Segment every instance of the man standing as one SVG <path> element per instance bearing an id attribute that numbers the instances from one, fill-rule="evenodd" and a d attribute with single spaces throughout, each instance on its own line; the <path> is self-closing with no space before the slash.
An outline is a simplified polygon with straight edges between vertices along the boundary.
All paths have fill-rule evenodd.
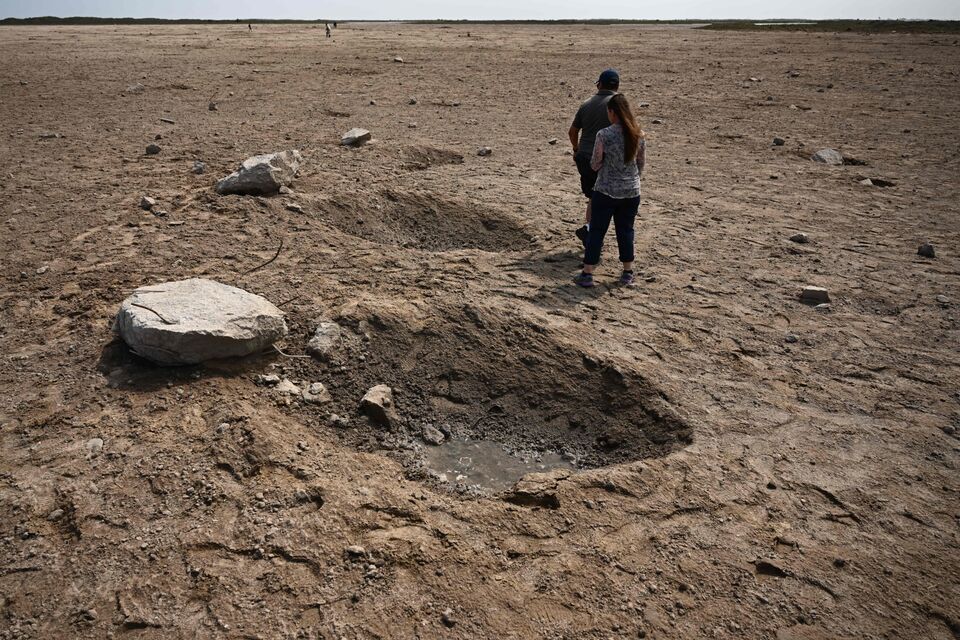
<path id="1" fill-rule="evenodd" d="M 607 104 L 612 96 L 619 90 L 620 78 L 618 72 L 613 69 L 607 69 L 601 73 L 596 83 L 598 92 L 583 103 L 578 110 L 569 131 L 569 137 L 573 148 L 575 161 L 580 175 L 582 192 L 588 200 L 584 225 L 576 230 L 575 234 L 585 246 L 591 217 L 591 205 L 589 200 L 592 196 L 593 187 L 598 175 L 590 165 L 597 132 L 611 125 L 607 115 Z"/>

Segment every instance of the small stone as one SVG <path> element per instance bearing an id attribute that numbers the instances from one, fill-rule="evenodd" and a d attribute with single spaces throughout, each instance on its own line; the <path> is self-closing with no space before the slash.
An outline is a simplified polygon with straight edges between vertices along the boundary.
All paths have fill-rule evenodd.
<path id="1" fill-rule="evenodd" d="M 935 258 L 936 254 L 935 249 L 933 245 L 929 243 L 925 243 L 920 245 L 918 249 L 917 254 L 922 257 L 931 258 Z"/>
<path id="2" fill-rule="evenodd" d="M 218 111 L 218 104 L 212 101 L 208 103 L 208 110 L 211 111 Z"/>
<path id="3" fill-rule="evenodd" d="M 809 242 L 809 238 L 807 234 L 800 232 L 802 233 L 797 233 L 790 236 L 789 239 L 790 241 L 801 244 L 805 244 Z"/>
<path id="4" fill-rule="evenodd" d="M 313 404 L 322 404 L 331 402 L 332 398 L 329 392 L 323 384 L 319 382 L 315 382 L 310 384 L 303 392 L 302 394 L 304 401 Z"/>
<path id="5" fill-rule="evenodd" d="M 493 150 L 489 147 L 482 147 L 477 149 L 477 155 L 482 157 L 491 155 Z"/>
<path id="6" fill-rule="evenodd" d="M 442 612 L 441 619 L 444 625 L 450 628 L 454 627 L 457 623 L 454 617 L 454 613 L 452 609 L 448 608 Z"/>
<path id="7" fill-rule="evenodd" d="M 206 169 L 205 163 L 201 161 L 195 161 L 191 170 L 193 174 L 198 175 L 204 174 Z"/>
<path id="8" fill-rule="evenodd" d="M 790 344 L 797 343 L 799 339 L 795 334 L 787 334 L 785 337 L 785 341 Z"/>
<path id="9" fill-rule="evenodd" d="M 821 287 L 807 286 L 802 290 L 800 298 L 802 302 L 809 304 L 822 304 L 831 302 L 827 289 Z"/>
<path id="10" fill-rule="evenodd" d="M 869 178 L 865 178 L 865 179 L 859 181 L 859 185 L 860 184 L 864 186 L 874 186 L 874 182 Z"/>
<path id="11" fill-rule="evenodd" d="M 140 83 L 137 83 L 126 86 L 125 93 L 138 94 L 145 92 L 145 86 Z"/>
<path id="12" fill-rule="evenodd" d="M 255 377 L 256 384 L 263 386 L 272 386 L 276 385 L 280 383 L 281 379 L 278 375 L 274 374 L 262 374 Z"/>
<path id="13" fill-rule="evenodd" d="M 371 132 L 365 129 L 359 128 L 353 128 L 344 134 L 341 138 L 341 145 L 346 146 L 361 146 L 371 139 Z"/>
<path id="14" fill-rule="evenodd" d="M 350 426 L 350 422 L 349 418 L 340 416 L 336 414 L 331 414 L 329 417 L 329 421 L 334 427 L 341 428 L 346 428 Z"/>
<path id="15" fill-rule="evenodd" d="M 160 118 L 160 122 L 168 124 L 175 124 L 175 121 L 171 119 L 167 118 Z"/>
<path id="16" fill-rule="evenodd" d="M 810 158 L 815 162 L 837 166 L 844 164 L 844 159 L 842 153 L 834 149 L 828 149 L 822 149 L 813 154 Z"/>
<path id="17" fill-rule="evenodd" d="M 152 210 L 157 203 L 155 199 L 147 196 L 143 196 L 140 201 L 139 206 L 142 210 L 148 211 Z"/>
<path id="18" fill-rule="evenodd" d="M 97 455 L 101 452 L 104 445 L 104 440 L 98 437 L 94 437 L 87 441 L 86 446 L 88 453 L 88 457 L 92 457 Z"/>
<path id="19" fill-rule="evenodd" d="M 661 119 L 653 119 L 652 121 L 651 119 L 651 124 L 658 125 L 662 124 L 665 122 Z"/>
<path id="20" fill-rule="evenodd" d="M 939 304 L 944 305 L 949 305 L 950 301 L 948 297 L 945 295 L 940 294 L 936 296 L 936 300 Z"/>
<path id="21" fill-rule="evenodd" d="M 381 384 L 373 387 L 365 394 L 360 403 L 360 410 L 364 414 L 375 424 L 384 427 L 390 427 L 397 417 L 394 407 L 392 390 L 389 386 Z"/>
<path id="22" fill-rule="evenodd" d="M 414 105 L 418 104 L 418 100 L 414 97 L 410 97 L 412 98 L 409 98 L 408 103 L 410 105 Z"/>
<path id="23" fill-rule="evenodd" d="M 302 395 L 301 389 L 295 384 L 288 379 L 284 378 L 279 383 L 274 386 L 274 390 L 278 393 L 290 395 Z"/>
<path id="24" fill-rule="evenodd" d="M 244 160 L 238 170 L 217 182 L 215 189 L 219 195 L 233 194 L 248 195 L 273 195 L 279 192 L 280 188 L 288 185 L 295 177 L 303 160 L 300 152 L 295 149 L 287 151 L 253 156 Z"/>
<path id="25" fill-rule="evenodd" d="M 159 145 L 155 144 L 150 144 L 145 148 L 146 155 L 155 155 L 160 153 L 162 149 Z"/>
<path id="26" fill-rule="evenodd" d="M 345 552 L 350 556 L 357 557 L 361 557 L 366 556 L 366 552 L 365 548 L 359 545 L 352 545 L 345 548 Z"/>
<path id="27" fill-rule="evenodd" d="M 774 137 L 773 140 L 773 145 L 776 146 L 784 146 L 786 141 L 782 138 L 778 137 Z"/>
<path id="28" fill-rule="evenodd" d="M 431 445 L 438 446 L 444 442 L 445 438 L 444 433 L 432 426 L 428 425 L 423 427 L 422 432 L 422 437 L 424 441 Z"/>
<path id="29" fill-rule="evenodd" d="M 59 508 L 50 512 L 47 517 L 47 520 L 54 522 L 60 520 L 64 515 L 64 510 Z"/>
<path id="30" fill-rule="evenodd" d="M 370 106 L 376 106 L 377 104 L 376 100 L 370 100 L 369 103 Z"/>
<path id="31" fill-rule="evenodd" d="M 401 57 L 398 56 L 393 58 L 393 62 L 398 63 L 404 63 L 404 61 L 402 57 Z"/>
<path id="32" fill-rule="evenodd" d="M 826 313 L 831 312 L 832 308 L 831 304 L 827 303 L 822 303 L 814 306 L 814 311 L 821 313 Z"/>
<path id="33" fill-rule="evenodd" d="M 304 211 L 301 205 L 294 203 L 290 203 L 285 206 L 287 210 L 295 213 L 302 214 Z"/>
<path id="34" fill-rule="evenodd" d="M 340 326 L 333 322 L 321 321 L 318 325 L 313 335 L 306 348 L 307 352 L 311 355 L 321 360 L 328 360 L 333 353 L 340 344 L 342 339 L 342 330 Z"/>
<path id="35" fill-rule="evenodd" d="M 418 128 L 418 124 L 415 122 L 411 122 L 407 124 L 408 128 L 414 129 Z"/>
<path id="36" fill-rule="evenodd" d="M 49 269 L 49 267 L 47 266 L 41 266 L 36 270 L 36 274 L 38 275 L 42 275 L 46 273 Z"/>
<path id="37" fill-rule="evenodd" d="M 558 139 L 556 138 L 551 138 L 548 142 L 549 145 L 555 145 L 558 143 Z"/>
<path id="38" fill-rule="evenodd" d="M 637 106 L 639 107 L 637 108 L 648 108 L 651 106 L 649 102 L 639 102 Z"/>

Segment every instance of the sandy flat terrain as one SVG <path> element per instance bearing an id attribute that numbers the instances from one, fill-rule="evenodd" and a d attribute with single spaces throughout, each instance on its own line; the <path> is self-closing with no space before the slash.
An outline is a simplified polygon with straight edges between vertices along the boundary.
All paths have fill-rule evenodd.
<path id="1" fill-rule="evenodd" d="M 704 32 L 684 27 L 341 25 L 330 40 L 311 26 L 3 28 L 0 46 L 0 638 L 120 637 L 141 638 L 932 638 L 960 638 L 958 430 L 960 426 L 960 180 L 960 48 L 952 36 Z M 581 259 L 573 235 L 584 205 L 565 135 L 574 112 L 606 66 L 617 66 L 648 135 L 648 163 L 637 230 L 639 284 L 619 288 L 615 248 L 608 242 L 594 291 L 571 285 Z M 138 286 L 191 277 L 208 277 L 264 295 L 289 314 L 283 353 L 181 369 L 153 368 L 113 340 L 109 325 L 121 301 Z M 217 196 L 212 185 L 249 155 L 297 148 L 306 162 L 290 193 L 273 197 Z M 491 459 L 490 482 L 479 488 L 434 461 L 478 440 Z M 356 409 L 366 389 L 381 382 L 395 389 L 398 418 L 390 429 L 369 425 Z M 330 389 L 329 405 L 303 403 L 254 381 L 266 373 Z M 328 361 L 298 357 L 321 319 L 343 326 L 344 342 Z M 540 465 L 559 467 L 511 492 L 494 485 Z M 797 300 L 806 284 L 828 288 L 832 305 L 817 310 Z M 810 162 L 812 152 L 834 146 L 857 164 L 834 167 Z M 338 145 L 342 132 L 367 127 L 375 140 L 358 150 Z M 454 440 L 436 449 L 420 437 L 430 427 Z M 157 198 L 162 217 L 137 208 L 143 195 Z M 926 240 L 936 246 L 936 259 L 916 255 Z"/>

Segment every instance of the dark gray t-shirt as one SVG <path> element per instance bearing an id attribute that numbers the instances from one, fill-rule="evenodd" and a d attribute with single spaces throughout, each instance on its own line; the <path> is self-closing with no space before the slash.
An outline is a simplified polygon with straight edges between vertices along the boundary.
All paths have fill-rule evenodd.
<path id="1" fill-rule="evenodd" d="M 599 92 L 584 102 L 577 111 L 572 126 L 581 130 L 578 152 L 575 156 L 589 160 L 592 154 L 596 136 L 600 130 L 610 126 L 607 114 L 607 104 L 615 92 L 608 90 L 600 90 Z"/>

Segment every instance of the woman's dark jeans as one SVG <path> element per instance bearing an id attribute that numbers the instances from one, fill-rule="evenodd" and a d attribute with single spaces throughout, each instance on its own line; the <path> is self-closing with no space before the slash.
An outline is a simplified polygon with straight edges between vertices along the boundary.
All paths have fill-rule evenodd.
<path id="1" fill-rule="evenodd" d="M 609 227 L 611 219 L 614 223 L 620 262 L 632 262 L 634 258 L 634 222 L 640 203 L 640 197 L 616 199 L 594 190 L 592 198 L 592 209 L 590 226 L 584 260 L 584 265 L 595 265 L 599 263 L 604 237 Z"/>

